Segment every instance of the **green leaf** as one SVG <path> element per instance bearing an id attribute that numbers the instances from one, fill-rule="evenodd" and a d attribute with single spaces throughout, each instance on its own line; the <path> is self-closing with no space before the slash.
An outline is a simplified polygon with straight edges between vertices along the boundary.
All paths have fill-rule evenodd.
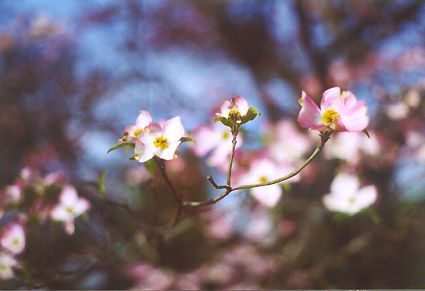
<path id="1" fill-rule="evenodd" d="M 182 142 L 191 142 L 196 143 L 195 140 L 191 139 L 193 138 L 187 137 L 183 137 L 179 140 Z"/>
<path id="2" fill-rule="evenodd" d="M 245 117 L 243 117 L 241 121 L 241 125 L 246 123 L 250 121 L 255 119 L 257 115 L 261 115 L 255 107 L 249 107 L 248 111 Z"/>
<path id="3" fill-rule="evenodd" d="M 214 119 L 214 123 L 217 123 L 215 122 L 219 121 L 224 125 L 229 127 L 232 128 L 232 122 L 228 120 L 228 119 L 222 116 L 221 117 L 217 117 Z"/>
<path id="4" fill-rule="evenodd" d="M 101 195 L 101 196 L 105 197 L 106 195 L 105 180 L 107 175 L 107 171 L 105 170 L 103 171 L 102 171 L 99 177 L 98 182 L 98 188 Z"/>
<path id="5" fill-rule="evenodd" d="M 367 129 L 364 129 L 363 132 L 369 139 L 370 137 L 370 135 Z"/>
<path id="6" fill-rule="evenodd" d="M 118 143 L 111 147 L 107 152 L 108 153 L 114 150 L 124 147 L 130 147 L 134 148 L 135 147 L 135 143 L 131 142 L 118 142 Z"/>

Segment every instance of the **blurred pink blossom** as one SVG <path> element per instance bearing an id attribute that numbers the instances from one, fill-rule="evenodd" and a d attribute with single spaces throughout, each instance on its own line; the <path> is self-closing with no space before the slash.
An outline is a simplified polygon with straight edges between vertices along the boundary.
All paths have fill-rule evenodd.
<path id="1" fill-rule="evenodd" d="M 5 205 L 12 204 L 16 203 L 20 201 L 22 197 L 22 191 L 21 187 L 15 184 L 14 185 L 10 185 L 8 186 L 4 189 L 4 193 L 2 193 L 2 197 L 0 199 L 2 203 L 1 204 Z"/>
<path id="2" fill-rule="evenodd" d="M 282 162 L 291 164 L 299 161 L 299 159 L 303 157 L 310 147 L 311 143 L 309 138 L 304 134 L 300 133 L 296 128 L 292 121 L 288 120 L 280 120 L 275 124 L 267 124 L 265 128 L 264 132 L 266 132 L 269 140 L 267 149 L 269 153 L 270 157 L 279 163 Z"/>
<path id="3" fill-rule="evenodd" d="M 336 176 L 331 184 L 331 192 L 323 197 L 323 203 L 329 210 L 343 212 L 352 215 L 373 204 L 377 198 L 377 191 L 375 186 L 371 185 L 360 188 L 359 179 L 354 175 L 346 173 L 341 173 Z"/>
<path id="4" fill-rule="evenodd" d="M 192 148 L 194 152 L 198 157 L 202 157 L 206 156 L 211 150 L 212 152 L 211 156 L 207 160 L 208 165 L 216 167 L 225 171 L 227 170 L 228 158 L 231 152 L 232 148 L 232 135 L 228 127 L 225 126 L 219 122 L 212 124 L 212 127 L 202 126 L 195 130 L 193 134 L 196 144 L 193 144 Z M 237 137 L 237 141 L 236 148 L 239 148 L 243 143 L 243 139 L 240 133 Z"/>
<path id="5" fill-rule="evenodd" d="M 276 233 L 272 217 L 269 212 L 264 209 L 258 209 L 252 213 L 252 216 L 248 224 L 244 234 L 247 239 L 257 244 L 264 246 L 268 246 L 275 242 L 276 238 Z"/>
<path id="6" fill-rule="evenodd" d="M 73 186 L 69 185 L 65 185 L 59 197 L 59 203 L 52 209 L 51 214 L 52 219 L 64 222 L 65 231 L 69 234 L 73 234 L 75 230 L 74 219 L 86 211 L 90 208 L 90 204 L 88 200 L 83 198 L 78 197 L 77 191 Z"/>
<path id="7" fill-rule="evenodd" d="M 351 133 L 343 132 L 339 132 L 335 134 L 328 142 L 324 148 L 324 152 L 327 158 L 335 158 L 344 160 L 353 165 L 358 163 L 362 155 L 375 156 L 379 154 L 381 147 L 374 131 L 369 131 L 370 138 L 366 138 L 363 133 L 357 132 Z"/>
<path id="8" fill-rule="evenodd" d="M 346 131 L 351 132 L 362 131 L 368 126 L 369 120 L 365 101 L 357 101 L 355 96 L 349 91 L 342 91 L 338 86 L 324 91 L 321 103 L 321 107 L 320 109 L 308 95 L 303 91 L 300 101 L 301 107 L 302 107 L 298 117 L 298 122 L 302 127 L 321 131 L 325 131 L 331 129 L 337 131 Z"/>
<path id="9" fill-rule="evenodd" d="M 2 234 L 0 242 L 2 247 L 14 254 L 18 254 L 22 252 L 25 248 L 25 233 L 24 229 L 21 224 L 15 223 L 11 223 L 6 226 L 3 233 Z"/>
<path id="10" fill-rule="evenodd" d="M 145 263 L 138 263 L 131 266 L 127 268 L 127 273 L 135 282 L 134 289 L 153 290 L 160 290 L 169 289 L 172 287 L 175 280 L 175 275 L 170 271 L 155 268 L 149 264 Z"/>
<path id="11" fill-rule="evenodd" d="M 19 264 L 18 263 L 15 258 L 11 255 L 6 253 L 0 253 L 0 278 L 1 280 L 5 280 L 13 278 L 14 276 L 13 268 L 17 266 Z"/>

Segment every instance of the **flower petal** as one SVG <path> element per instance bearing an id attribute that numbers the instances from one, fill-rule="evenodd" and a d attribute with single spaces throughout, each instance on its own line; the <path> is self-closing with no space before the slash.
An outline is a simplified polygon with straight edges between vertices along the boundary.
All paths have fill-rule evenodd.
<path id="1" fill-rule="evenodd" d="M 346 173 L 339 173 L 334 179 L 331 184 L 331 192 L 340 196 L 344 196 L 345 197 L 354 195 L 354 194 L 359 188 L 359 181 L 357 177 L 353 175 Z"/>
<path id="2" fill-rule="evenodd" d="M 181 143 L 180 141 L 175 141 L 177 142 L 169 143 L 168 148 L 161 150 L 160 150 L 155 154 L 160 158 L 166 160 L 171 160 L 175 158 L 175 154 L 177 149 Z"/>
<path id="3" fill-rule="evenodd" d="M 154 146 L 152 142 L 148 143 L 145 144 L 138 140 L 137 139 L 135 146 L 135 155 L 137 160 L 142 163 L 143 162 L 145 162 L 151 159 L 155 154 L 157 150 Z"/>
<path id="4" fill-rule="evenodd" d="M 363 187 L 357 192 L 356 199 L 356 204 L 359 210 L 366 208 L 373 204 L 376 200 L 377 196 L 377 190 L 375 186 L 371 185 Z"/>
<path id="5" fill-rule="evenodd" d="M 74 216 L 76 217 L 88 210 L 90 208 L 90 204 L 88 200 L 83 198 L 80 198 L 76 204 L 75 203 L 74 210 Z"/>
<path id="6" fill-rule="evenodd" d="M 164 123 L 163 130 L 163 134 L 165 138 L 167 138 L 169 142 L 173 142 L 177 141 L 184 135 L 185 131 L 183 126 L 181 122 L 181 116 L 177 116 L 173 118 L 168 120 Z"/>
<path id="7" fill-rule="evenodd" d="M 269 207 L 274 207 L 278 202 L 280 198 L 282 193 L 281 188 L 277 185 L 272 185 L 268 186 L 256 188 L 254 188 L 251 190 L 254 198 L 263 205 Z"/>
<path id="8" fill-rule="evenodd" d="M 321 120 L 321 111 L 311 98 L 303 91 L 302 94 L 300 101 L 302 107 L 297 119 L 300 125 L 301 126 L 305 128 L 320 129 L 318 128 L 324 127 L 324 125 Z"/>
<path id="9" fill-rule="evenodd" d="M 246 100 L 240 96 L 236 96 L 232 98 L 232 102 L 237 108 L 241 115 L 244 116 L 247 114 L 249 108 L 248 104 Z"/>
<path id="10" fill-rule="evenodd" d="M 216 113 L 217 116 L 222 116 L 226 118 L 228 118 L 228 115 L 230 111 L 230 109 L 232 106 L 231 102 L 227 100 L 226 101 L 225 100 L 221 106 L 221 113 Z"/>
<path id="11" fill-rule="evenodd" d="M 339 114 L 343 114 L 344 110 L 352 106 L 356 103 L 356 97 L 349 91 L 343 91 L 338 87 L 334 87 L 324 91 L 321 102 L 321 107 L 322 113 L 329 109 L 335 109 Z"/>
<path id="12" fill-rule="evenodd" d="M 76 190 L 73 186 L 69 185 L 65 185 L 63 188 L 61 193 L 59 199 L 64 205 L 69 206 L 74 206 L 74 205 L 78 200 L 78 195 Z"/>
<path id="13" fill-rule="evenodd" d="M 139 115 L 137 119 L 136 120 L 135 126 L 142 129 L 149 125 L 152 121 L 152 118 L 149 112 L 144 110 L 141 110 Z"/>
<path id="14" fill-rule="evenodd" d="M 353 132 L 363 131 L 368 125 L 369 123 L 369 118 L 367 115 L 367 111 L 366 102 L 363 100 L 358 102 L 348 110 L 342 115 L 341 116 L 339 120 L 342 122 L 346 130 L 346 131 Z"/>

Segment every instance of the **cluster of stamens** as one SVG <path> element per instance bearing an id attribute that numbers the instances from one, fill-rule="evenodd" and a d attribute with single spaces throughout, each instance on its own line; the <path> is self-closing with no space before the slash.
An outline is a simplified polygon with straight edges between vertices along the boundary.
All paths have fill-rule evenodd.
<path id="1" fill-rule="evenodd" d="M 153 143 L 156 148 L 159 148 L 163 150 L 167 148 L 168 148 L 168 140 L 161 135 L 161 136 L 156 138 Z"/>
<path id="2" fill-rule="evenodd" d="M 232 109 L 231 109 L 228 115 L 228 119 L 234 121 L 238 121 L 242 119 L 241 113 L 237 110 L 239 109 L 234 108 Z"/>
<path id="3" fill-rule="evenodd" d="M 324 123 L 329 126 L 333 125 L 335 120 L 336 119 L 340 118 L 340 116 L 337 111 L 336 111 L 332 109 L 327 109 L 329 110 L 326 110 L 324 114 L 323 114 L 321 118 Z"/>

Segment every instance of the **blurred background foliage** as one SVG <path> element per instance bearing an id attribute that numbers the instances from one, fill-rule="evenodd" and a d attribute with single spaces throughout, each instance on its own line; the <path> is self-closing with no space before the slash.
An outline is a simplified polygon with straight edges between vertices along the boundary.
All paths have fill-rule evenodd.
<path id="1" fill-rule="evenodd" d="M 201 289 L 425 288 L 425 209 L 424 205 L 425 121 L 425 26 L 423 1 L 308 1 L 183 1 L 0 1 L 0 184 L 1 188 L 14 183 L 24 167 L 35 169 L 44 175 L 56 171 L 64 171 L 66 178 L 93 205 L 87 216 L 76 219 L 76 232 L 70 237 L 59 227 L 43 223 L 27 223 L 25 252 L 18 257 L 26 271 L 15 271 L 15 279 L 0 281 L 0 288 L 107 289 Z M 235 192 L 216 205 L 197 209 L 184 209 L 179 223 L 169 230 L 159 230 L 173 215 L 175 199 L 157 171 L 151 179 L 143 165 L 127 159 L 132 155 L 123 151 L 106 152 L 122 135 L 126 125 L 133 124 L 140 110 L 149 110 L 156 121 L 180 115 L 187 131 L 192 132 L 201 124 L 210 125 L 215 111 L 222 101 L 240 94 L 263 115 L 245 127 L 244 144 L 236 158 L 242 169 L 254 154 L 270 145 L 271 127 L 286 117 L 296 126 L 301 90 L 307 91 L 318 103 L 323 90 L 337 86 L 354 92 L 359 99 L 367 100 L 371 122 L 369 127 L 379 144 L 379 151 L 371 155 L 355 150 L 344 158 L 324 152 L 302 175 L 299 182 L 282 186 L 283 196 L 277 205 L 270 209 L 260 205 L 246 192 Z M 224 174 L 192 153 L 191 146 L 184 144 L 177 160 L 167 163 L 170 178 L 186 200 L 200 201 L 219 194 L 206 182 L 205 175 L 211 174 L 224 181 Z M 376 185 L 379 199 L 371 208 L 352 216 L 328 211 L 321 201 L 337 173 L 348 170 L 355 173 L 364 184 Z M 21 206 L 1 218 L 3 226 L 25 207 Z M 99 190 L 97 181 L 106 169 L 105 192 Z M 311 140 L 315 140 L 308 131 L 299 131 Z"/>

